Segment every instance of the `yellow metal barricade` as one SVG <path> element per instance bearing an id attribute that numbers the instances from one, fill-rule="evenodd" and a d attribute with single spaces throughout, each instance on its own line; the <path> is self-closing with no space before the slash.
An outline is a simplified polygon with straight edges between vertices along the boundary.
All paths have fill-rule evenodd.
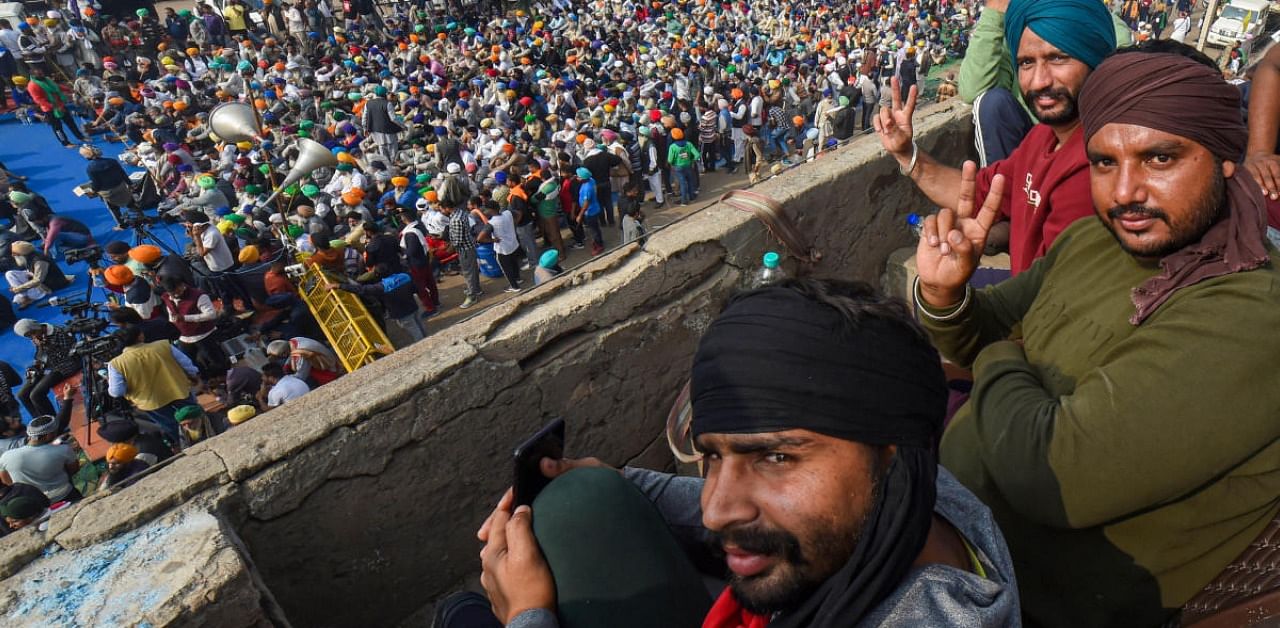
<path id="1" fill-rule="evenodd" d="M 299 293 L 326 336 L 338 357 L 348 372 L 370 363 L 379 357 L 392 353 L 394 349 L 384 332 L 365 307 L 357 295 L 343 290 L 327 290 L 326 282 L 338 283 L 337 279 L 328 276 L 316 265 L 307 265 L 298 284 Z"/>

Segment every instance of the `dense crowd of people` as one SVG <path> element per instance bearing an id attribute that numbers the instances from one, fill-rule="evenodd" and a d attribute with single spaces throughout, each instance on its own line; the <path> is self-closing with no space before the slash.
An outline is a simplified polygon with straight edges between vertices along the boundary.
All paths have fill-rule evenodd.
<path id="1" fill-rule="evenodd" d="M 692 435 L 706 481 L 634 469 L 600 472 L 600 461 L 542 461 L 549 484 L 535 540 L 530 509 L 504 498 L 481 529 L 484 596 L 460 595 L 438 606 L 436 624 L 453 628 L 574 625 L 703 626 L 1162 625 L 1277 515 L 1275 406 L 1242 387 L 1237 369 L 1263 373 L 1275 305 L 1271 237 L 1280 236 L 1280 51 L 1251 67 L 1247 93 L 1226 80 L 1239 72 L 1182 45 L 1189 3 L 1128 0 L 1111 12 L 1098 0 L 863 0 L 836 7 L 823 2 L 567 2 L 496 14 L 486 5 L 459 11 L 349 0 L 337 14 L 328 3 L 230 0 L 226 6 L 102 16 L 91 6 L 0 26 L 0 76 L 19 114 L 38 118 L 87 162 L 83 194 L 99 198 L 117 229 L 145 236 L 158 221 L 180 224 L 191 242 L 186 250 L 108 238 L 58 211 L 19 175 L 0 167 L 6 281 L 18 310 L 42 303 L 75 281 L 63 265 L 107 239 L 90 271 L 106 297 L 120 349 L 90 372 L 73 349 L 83 333 L 0 310 L 37 353 L 25 376 L 0 361 L 1 514 L 15 531 L 87 492 L 71 482 L 83 462 L 62 440 L 85 383 L 64 385 L 75 374 L 101 378 L 112 400 L 95 433 L 110 444 L 98 488 L 114 487 L 183 450 L 344 375 L 345 368 L 297 290 L 298 267 L 320 269 L 326 290 L 356 294 L 398 349 L 425 337 L 427 320 L 444 308 L 437 283 L 445 272 L 463 276 L 466 310 L 480 299 L 482 265 L 512 293 L 553 278 L 566 261 L 644 238 L 644 209 L 697 200 L 704 175 L 721 170 L 749 175 L 812 159 L 862 130 L 874 129 L 887 154 L 940 210 L 922 222 L 914 312 L 860 284 L 794 279 L 735 296 L 702 340 L 692 367 Z M 965 58 L 937 94 L 973 102 L 979 164 L 942 164 L 917 145 L 911 122 L 931 67 Z M 221 103 L 247 103 L 255 113 L 255 138 L 219 139 L 209 117 Z M 1013 278 L 979 292 L 969 285 L 983 250 L 1008 251 Z M 666 604 L 600 597 L 622 577 L 662 591 Z M 262 344 L 261 359 L 232 361 L 222 342 L 239 336 Z M 333 160 L 280 187 L 315 151 L 299 138 L 319 144 Z M 948 385 L 939 354 L 972 374 L 972 382 Z M 707 598 L 703 576 L 728 577 L 728 587 Z M 116 160 L 94 145 L 113 142 L 128 149 Z M 1232 430 L 1206 419 L 1229 408 Z"/>
<path id="2" fill-rule="evenodd" d="M 101 200 L 117 230 L 136 233 L 132 245 L 65 215 L 15 173 L 1 182 L 5 277 L 18 310 L 43 303 L 73 282 L 64 257 L 101 244 L 102 266 L 91 271 L 110 303 L 124 351 L 107 366 L 108 391 L 121 408 L 150 417 L 172 450 L 227 427 L 220 412 L 199 430 L 183 431 L 179 414 L 205 392 L 218 396 L 218 406 L 270 409 L 342 374 L 345 370 L 297 290 L 294 262 L 323 269 L 326 289 L 357 294 L 397 349 L 424 337 L 426 321 L 443 307 L 437 283 L 445 273 L 462 275 L 465 310 L 482 297 L 481 268 L 514 293 L 554 277 L 569 260 L 645 236 L 644 210 L 694 202 L 705 174 L 722 170 L 759 177 L 766 169 L 808 160 L 868 127 L 894 76 L 908 86 L 922 84 L 931 67 L 962 55 L 975 10 L 973 1 L 861 2 L 840 10 L 822 3 L 561 3 L 499 14 L 487 3 L 452 12 L 404 3 L 381 7 L 357 0 L 336 13 L 326 2 L 268 2 L 253 6 L 234 0 L 221 8 L 200 2 L 191 10 L 140 8 L 130 15 L 106 15 L 90 4 L 0 24 L 0 82 L 18 117 L 45 122 L 63 145 L 78 148 L 88 181 L 76 193 Z M 36 345 L 36 360 L 26 377 L 15 377 L 8 414 L 57 415 L 50 394 L 83 366 L 70 352 L 79 336 L 62 326 L 21 319 L 14 330 Z M 254 111 L 255 138 L 218 138 L 210 115 L 225 103 L 245 103 Z M 231 363 L 222 341 L 243 334 L 266 345 L 266 364 Z M 294 168 L 315 158 L 299 139 L 317 142 L 337 163 L 313 168 L 264 204 Z M 159 221 L 181 224 L 191 244 L 178 251 L 148 230 Z M 126 149 L 117 159 L 101 147 L 118 142 Z"/>

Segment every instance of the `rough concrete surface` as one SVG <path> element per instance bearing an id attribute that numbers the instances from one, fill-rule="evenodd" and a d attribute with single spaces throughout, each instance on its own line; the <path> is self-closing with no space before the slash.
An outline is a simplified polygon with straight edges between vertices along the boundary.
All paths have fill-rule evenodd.
<path id="1" fill-rule="evenodd" d="M 88 553 L 129 539 L 127 548 L 158 546 L 167 538 L 149 523 L 191 499 L 226 519 L 228 549 L 240 538 L 247 548 L 243 572 L 263 600 L 277 600 L 289 622 L 301 626 L 388 626 L 423 614 L 436 598 L 458 588 L 478 571 L 476 529 L 511 480 L 511 449 L 552 417 L 563 416 L 569 421 L 568 456 L 594 455 L 612 463 L 670 467 L 662 432 L 667 412 L 685 378 L 696 343 L 729 294 L 756 268 L 763 252 L 782 248 L 751 214 L 719 204 L 653 233 L 645 247 L 627 246 L 319 389 L 305 400 L 266 413 L 220 437 L 189 449 L 180 460 L 125 491 L 87 502 L 55 518 L 49 533 L 34 533 L 0 543 L 0 574 L 17 573 L 0 587 L 38 573 L 71 581 L 82 576 L 78 561 L 50 562 L 57 554 L 32 561 L 49 542 Z M 774 197 L 823 256 L 817 265 L 787 260 L 790 272 L 877 281 L 891 252 L 910 242 L 904 216 L 929 207 L 871 137 L 768 181 L 754 190 Z M 915 125 L 921 145 L 945 163 L 957 163 L 972 151 L 967 111 L 955 106 L 923 111 Z M 183 608 L 185 625 L 220 608 L 213 585 L 204 599 L 177 591 L 156 603 L 157 624 L 173 609 Z M 165 573 L 155 561 L 131 563 L 139 578 L 179 588 L 184 577 Z M 213 565 L 224 554 L 215 534 L 188 562 Z M 246 623 L 284 619 L 265 601 Z M 17 598 L 11 594 L 0 607 L 11 613 Z"/>
<path id="2" fill-rule="evenodd" d="M 7 626 L 73 627 L 88 626 L 272 626 L 263 592 L 255 583 L 250 568 L 215 515 L 188 506 L 126 534 L 76 550 L 63 550 L 54 545 L 19 575 L 0 582 L 0 624 Z"/>

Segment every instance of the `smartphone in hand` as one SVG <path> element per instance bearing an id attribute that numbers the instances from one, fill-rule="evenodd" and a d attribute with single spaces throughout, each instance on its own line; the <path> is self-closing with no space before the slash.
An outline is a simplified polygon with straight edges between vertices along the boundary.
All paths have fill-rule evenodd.
<path id="1" fill-rule="evenodd" d="M 540 468 L 541 459 L 546 458 L 559 459 L 563 458 L 566 426 L 563 418 L 556 418 L 515 449 L 514 456 L 514 477 L 513 486 L 515 507 L 530 505 L 540 492 L 552 481 L 543 475 Z"/>

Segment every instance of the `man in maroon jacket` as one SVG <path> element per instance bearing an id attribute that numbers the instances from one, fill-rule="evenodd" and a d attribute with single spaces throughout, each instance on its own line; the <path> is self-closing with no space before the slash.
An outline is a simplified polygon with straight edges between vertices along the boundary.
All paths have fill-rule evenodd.
<path id="1" fill-rule="evenodd" d="M 229 367 L 229 360 L 219 344 L 212 339 L 219 313 L 209 296 L 200 290 L 190 286 L 180 277 L 162 277 L 162 285 L 165 291 L 161 297 L 170 321 L 179 331 L 178 347 L 197 365 L 203 378 L 207 381 L 221 376 Z"/>

